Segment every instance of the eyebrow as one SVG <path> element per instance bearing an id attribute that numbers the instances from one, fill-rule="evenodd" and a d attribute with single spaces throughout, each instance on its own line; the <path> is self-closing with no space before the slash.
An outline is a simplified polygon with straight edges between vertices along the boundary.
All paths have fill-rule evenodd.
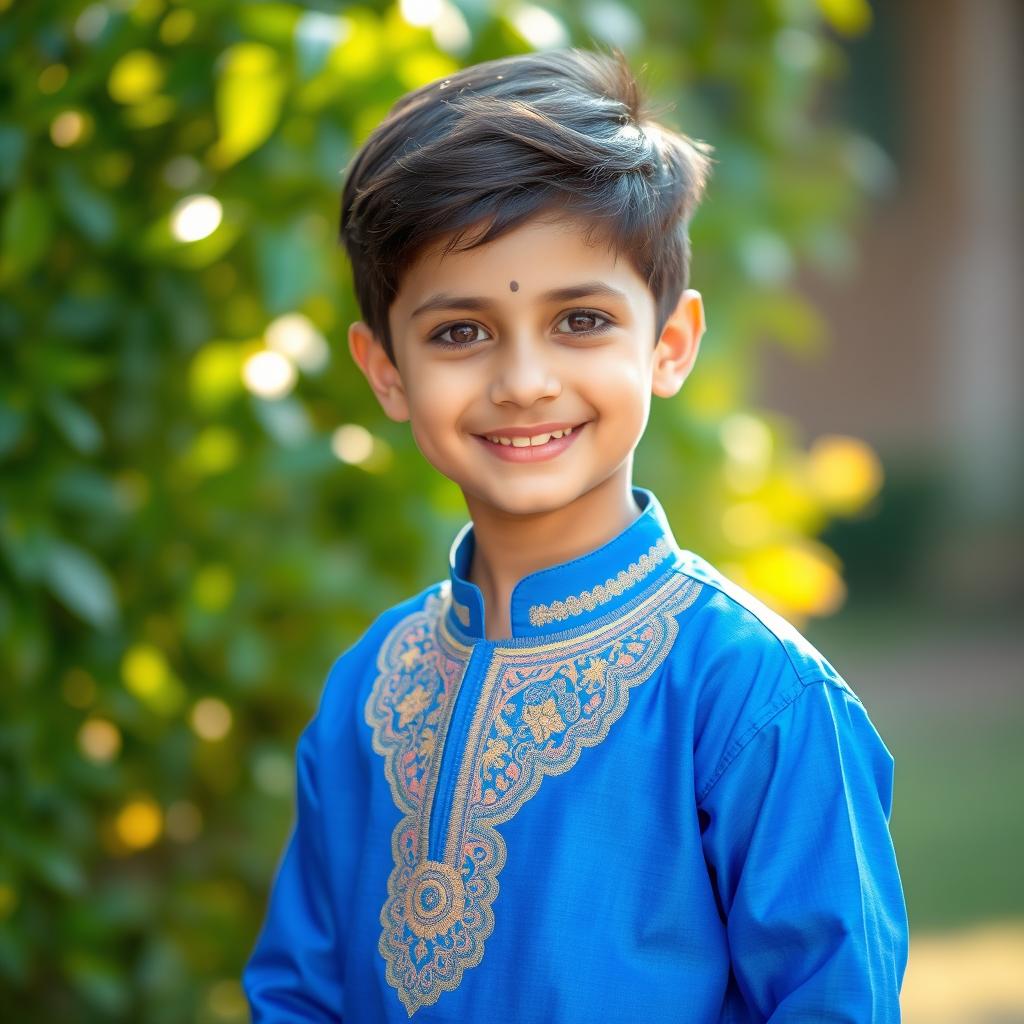
<path id="1" fill-rule="evenodd" d="M 627 294 L 601 281 L 590 281 L 574 285 L 550 290 L 539 297 L 545 302 L 568 301 L 595 296 L 602 296 L 626 300 Z M 471 310 L 489 310 L 494 306 L 494 302 L 487 298 L 475 296 L 457 296 L 442 292 L 432 296 L 419 306 L 411 313 L 410 318 L 414 318 L 424 313 L 442 310 L 466 309 Z"/>

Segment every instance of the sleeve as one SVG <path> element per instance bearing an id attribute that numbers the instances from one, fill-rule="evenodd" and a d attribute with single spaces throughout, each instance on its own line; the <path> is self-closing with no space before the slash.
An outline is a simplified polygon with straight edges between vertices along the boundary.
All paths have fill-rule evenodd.
<path id="1" fill-rule="evenodd" d="M 273 882 L 265 918 L 253 952 L 243 972 L 243 987 L 250 1005 L 252 1024 L 298 1024 L 308 1022 L 341 1022 L 343 984 L 338 937 L 328 889 L 322 811 L 318 783 L 314 719 L 299 738 L 296 757 L 296 818 Z"/>
<path id="2" fill-rule="evenodd" d="M 728 758 L 699 797 L 705 856 L 726 925 L 733 971 L 741 995 L 756 1019 L 776 1023 L 815 1020 L 879 1024 L 900 1021 L 899 994 L 908 956 L 908 924 L 902 888 L 888 825 L 892 803 L 894 762 L 856 695 L 843 682 L 812 680 L 796 689 Z"/>

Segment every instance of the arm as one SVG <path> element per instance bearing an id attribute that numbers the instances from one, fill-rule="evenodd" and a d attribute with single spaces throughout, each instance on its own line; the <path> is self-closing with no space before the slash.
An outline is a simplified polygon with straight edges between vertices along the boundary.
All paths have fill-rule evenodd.
<path id="1" fill-rule="evenodd" d="M 263 926 L 243 975 L 243 986 L 250 1004 L 253 1024 L 306 1024 L 310 1022 L 341 1022 L 342 995 L 341 960 L 328 885 L 318 782 L 314 719 L 300 737 L 297 748 L 297 779 L 296 820 L 275 877 Z"/>
<path id="2" fill-rule="evenodd" d="M 904 900 L 888 825 L 892 802 L 893 760 L 856 696 L 842 682 L 815 680 L 797 686 L 783 704 L 716 773 L 699 798 L 705 854 L 725 920 L 734 974 L 743 998 L 758 1018 L 775 1024 L 811 1020 L 871 1024 L 900 1021 L 899 994 L 907 959 L 908 929 Z"/>

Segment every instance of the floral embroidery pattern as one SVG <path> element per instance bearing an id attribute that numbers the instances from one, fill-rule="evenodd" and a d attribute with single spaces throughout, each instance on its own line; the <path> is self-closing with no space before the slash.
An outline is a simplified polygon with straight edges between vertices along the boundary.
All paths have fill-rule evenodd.
<path id="1" fill-rule="evenodd" d="M 666 538 L 662 537 L 634 563 L 605 582 L 579 594 L 547 604 L 532 605 L 529 610 L 529 619 L 532 626 L 541 626 L 561 621 L 586 611 L 591 611 L 620 595 L 644 579 L 663 561 L 669 556 L 671 549 Z"/>
<path id="2" fill-rule="evenodd" d="M 600 743 L 627 707 L 630 689 L 650 677 L 670 651 L 679 627 L 676 616 L 697 598 L 702 584 L 675 572 L 617 618 L 547 645 L 495 648 L 473 706 L 465 745 L 460 754 L 440 849 L 430 850 L 430 822 L 446 734 L 471 651 L 449 634 L 443 621 L 449 595 L 444 591 L 428 596 L 425 606 L 396 625 L 378 652 L 378 675 L 365 706 L 374 749 L 385 758 L 385 770 L 396 805 L 403 814 L 392 835 L 393 866 L 380 916 L 382 931 L 378 946 L 386 964 L 386 981 L 395 988 L 409 1015 L 460 985 L 464 971 L 479 963 L 494 925 L 492 906 L 499 889 L 497 878 L 506 860 L 505 842 L 494 826 L 512 818 L 539 788 L 544 777 L 570 771 L 584 748 Z"/>

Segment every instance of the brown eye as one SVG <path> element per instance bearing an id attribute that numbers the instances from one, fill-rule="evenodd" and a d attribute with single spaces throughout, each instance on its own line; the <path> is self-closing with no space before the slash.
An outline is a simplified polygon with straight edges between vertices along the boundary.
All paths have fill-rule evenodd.
<path id="1" fill-rule="evenodd" d="M 473 341 L 476 337 L 477 328 L 472 325 L 458 325 L 449 329 L 450 339 L 457 343 L 468 343 Z"/>
<path id="2" fill-rule="evenodd" d="M 451 325 L 432 336 L 430 340 L 441 347 L 454 348 L 468 346 L 481 339 L 476 334 L 483 331 L 477 324 L 466 322 Z"/>
<path id="3" fill-rule="evenodd" d="M 596 312 L 584 310 L 579 310 L 570 313 L 563 317 L 558 326 L 567 325 L 568 329 L 562 333 L 579 334 L 589 334 L 598 333 L 609 327 L 610 323 L 606 317 Z"/>

